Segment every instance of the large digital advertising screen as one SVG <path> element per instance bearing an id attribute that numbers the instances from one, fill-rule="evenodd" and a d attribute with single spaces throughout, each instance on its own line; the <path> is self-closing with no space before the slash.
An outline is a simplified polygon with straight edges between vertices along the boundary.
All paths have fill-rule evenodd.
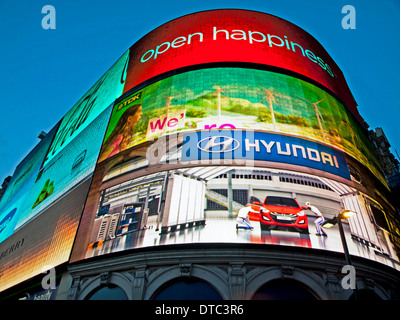
<path id="1" fill-rule="evenodd" d="M 144 81 L 167 72 L 181 68 L 212 63 L 250 63 L 278 68 L 315 81 L 339 97 L 358 119 L 361 119 L 354 100 L 341 71 L 318 41 L 302 29 L 291 23 L 275 16 L 259 12 L 240 10 L 215 10 L 200 12 L 184 16 L 168 22 L 152 31 L 143 37 L 131 47 L 124 93 Z"/>
<path id="2" fill-rule="evenodd" d="M 48 270 L 68 261 L 72 247 L 82 210 L 90 184 L 90 178 L 88 178 L 48 208 L 29 223 L 20 228 L 0 244 L 0 292 L 31 278 L 45 272 L 48 274 Z"/>
<path id="3" fill-rule="evenodd" d="M 141 166 L 138 158 L 133 158 L 130 164 L 131 168 L 143 168 L 135 172 L 137 178 L 127 178 L 129 174 L 126 170 L 126 180 L 115 184 L 106 182 L 114 172 L 107 172 L 102 185 L 95 190 L 93 184 L 83 215 L 86 225 L 80 225 L 81 235 L 79 233 L 73 250 L 72 261 L 138 248 L 179 244 L 202 243 L 237 243 L 294 246 L 342 252 L 343 248 L 337 224 L 329 228 L 322 227 L 323 223 L 335 217 L 343 210 L 357 210 L 357 215 L 344 225 L 344 231 L 351 254 L 375 260 L 393 267 L 399 267 L 399 261 L 394 245 L 389 236 L 389 232 L 382 227 L 378 227 L 370 217 L 380 218 L 384 214 L 381 206 L 373 199 L 340 182 L 318 176 L 288 170 L 269 168 L 265 166 L 256 167 L 240 166 L 197 166 L 185 167 L 148 174 L 144 158 Z M 374 249 L 372 255 L 370 248 L 364 244 L 369 243 Z M 119 167 L 119 179 L 124 170 Z"/>
<path id="4" fill-rule="evenodd" d="M 3 196 L 0 202 L 0 243 L 3 241 L 13 233 L 24 212 L 23 206 L 30 191 L 35 182 L 47 151 L 51 143 L 57 129 L 57 124 L 20 163 L 17 167 Z"/>
<path id="5" fill-rule="evenodd" d="M 50 206 L 82 181 L 92 174 L 94 170 L 104 134 L 112 108 L 110 105 L 93 121 L 68 144 L 57 156 L 50 160 L 37 177 L 36 181 L 26 198 L 23 212 L 16 227 L 20 227 L 29 221 L 46 208 Z"/>
<path id="6" fill-rule="evenodd" d="M 51 143 L 58 126 L 53 129 L 43 140 L 24 160 L 18 167 L 2 199 L 0 206 L 0 242 L 10 236 L 16 230 L 28 222 L 86 178 L 93 173 L 112 107 L 108 106 L 95 120 L 93 120 L 55 157 L 48 161 L 44 167 L 42 165 L 47 151 Z"/>
<path id="7" fill-rule="evenodd" d="M 0 291 L 43 272 L 43 268 L 49 268 L 67 262 L 71 251 L 78 224 L 86 198 L 92 176 L 112 109 L 112 104 L 86 126 L 79 134 L 40 170 L 40 166 L 46 153 L 47 149 L 43 149 L 41 161 L 36 164 L 37 169 L 30 185 L 24 189 L 26 194 L 16 201 L 18 211 L 10 213 L 16 216 L 12 224 L 8 223 L 4 224 L 8 231 L 0 245 Z M 11 216 L 6 209 L 3 220 Z M 46 147 L 50 146 L 51 138 Z"/>
<path id="8" fill-rule="evenodd" d="M 383 175 L 365 131 L 348 110 L 337 100 L 323 90 L 305 81 L 286 75 L 268 71 L 242 68 L 210 68 L 187 72 L 166 78 L 148 86 L 132 94 L 115 104 L 99 159 L 100 162 L 115 155 L 124 150 L 167 134 L 197 129 L 253 129 L 286 134 L 308 139 L 344 152 L 358 160 L 370 170 L 386 185 Z M 281 144 L 283 149 L 287 144 Z"/>
<path id="9" fill-rule="evenodd" d="M 385 207 L 372 196 L 373 192 L 359 190 L 349 169 L 348 162 L 356 162 L 368 170 L 380 174 L 379 168 L 363 130 L 350 112 L 339 102 L 323 90 L 305 81 L 269 71 L 239 68 L 208 68 L 175 75 L 156 82 L 115 102 L 101 150 L 71 256 L 71 262 L 107 254 L 144 247 L 197 243 L 220 243 L 273 244 L 304 247 L 339 252 L 343 250 L 338 225 L 324 225 L 345 210 L 353 210 L 358 214 L 344 223 L 344 230 L 351 254 L 371 259 L 396 268 L 400 266 L 395 241 L 385 222 L 388 216 Z"/>
<path id="10" fill-rule="evenodd" d="M 67 113 L 62 120 L 60 126 L 47 154 L 43 166 L 44 166 L 53 158 L 81 132 L 118 97 L 121 95 L 125 83 L 126 69 L 129 57 L 129 50 L 122 55 L 122 56 L 89 90 Z"/>
<path id="11" fill-rule="evenodd" d="M 122 94 L 125 81 L 129 52 L 127 51 L 89 90 L 45 137 L 31 153 L 18 166 L 0 204 L 0 290 L 4 289 L 41 273 L 46 265 L 54 267 L 68 260 L 93 171 L 95 167 L 114 100 Z"/>
<path id="12" fill-rule="evenodd" d="M 110 106 L 116 98 L 121 95 L 124 85 L 129 54 L 128 50 L 122 56 L 71 109 L 51 131 L 45 137 L 31 153 L 19 164 L 0 203 L 0 243 L 16 230 L 38 214 L 49 205 L 93 172 L 106 125 L 111 111 Z M 88 158 L 92 163 L 87 166 Z M 68 151 L 62 151 L 69 146 Z M 95 121 L 102 114 L 102 118 Z M 90 125 L 91 129 L 85 130 Z"/>

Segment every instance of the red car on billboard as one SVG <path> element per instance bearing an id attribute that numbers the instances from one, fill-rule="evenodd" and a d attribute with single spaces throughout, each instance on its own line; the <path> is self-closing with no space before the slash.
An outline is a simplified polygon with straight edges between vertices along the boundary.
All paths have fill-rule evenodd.
<path id="1" fill-rule="evenodd" d="M 253 216 L 249 218 L 252 220 L 259 220 L 260 222 L 261 230 L 282 230 L 298 232 L 304 234 L 308 234 L 308 221 L 307 216 L 303 209 L 294 198 L 291 198 L 279 196 L 267 196 L 262 204 L 260 201 L 252 201 L 251 206 L 253 210 L 260 212 L 258 217 Z"/>

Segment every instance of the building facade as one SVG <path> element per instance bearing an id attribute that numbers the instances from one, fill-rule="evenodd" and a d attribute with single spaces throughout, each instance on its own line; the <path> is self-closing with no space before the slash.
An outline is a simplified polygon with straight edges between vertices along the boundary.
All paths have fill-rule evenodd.
<path id="1" fill-rule="evenodd" d="M 58 299 L 62 300 L 113 299 L 143 300 L 174 299 L 272 300 L 281 299 L 316 300 L 367 298 L 389 300 L 398 298 L 400 223 L 391 192 L 356 104 L 340 69 L 321 45 L 304 30 L 278 17 L 255 11 L 226 9 L 197 12 L 165 23 L 137 41 L 73 107 L 18 166 L 0 202 L 0 289 L 5 299 Z M 346 285 L 346 267 L 354 267 L 356 288 Z M 349 211 L 356 215 L 344 219 Z"/>

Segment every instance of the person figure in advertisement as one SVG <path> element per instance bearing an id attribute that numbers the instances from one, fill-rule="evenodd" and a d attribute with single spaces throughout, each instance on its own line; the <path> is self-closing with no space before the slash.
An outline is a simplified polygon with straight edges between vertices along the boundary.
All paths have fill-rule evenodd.
<path id="1" fill-rule="evenodd" d="M 327 237 L 327 235 L 325 231 L 323 230 L 322 226 L 325 220 L 322 214 L 318 208 L 310 204 L 310 202 L 306 202 L 305 204 L 307 208 L 313 212 L 318 217 L 314 222 L 317 231 L 316 235 L 318 236 L 322 236 Z"/>
<path id="2" fill-rule="evenodd" d="M 259 213 L 253 209 L 252 210 L 251 204 L 245 204 L 247 205 L 239 210 L 238 215 L 236 219 L 236 229 L 243 229 L 250 230 L 254 230 L 254 227 L 252 227 L 250 221 L 249 216 L 249 212 Z M 263 209 L 262 207 L 261 210 Z"/>
<path id="3" fill-rule="evenodd" d="M 130 107 L 122 114 L 109 137 L 105 140 L 103 144 L 101 153 L 99 157 L 99 162 L 116 154 L 127 149 L 132 142 L 135 131 L 135 127 L 141 118 L 142 114 L 142 104 L 137 104 Z"/>

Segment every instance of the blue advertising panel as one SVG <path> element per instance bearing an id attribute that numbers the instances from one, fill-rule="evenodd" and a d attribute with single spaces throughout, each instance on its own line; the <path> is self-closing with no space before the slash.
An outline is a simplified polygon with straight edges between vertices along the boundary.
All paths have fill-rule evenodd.
<path id="1" fill-rule="evenodd" d="M 58 127 L 57 124 L 38 144 L 21 162 L 17 167 L 7 188 L 0 202 L 0 243 L 12 234 L 22 213 L 22 207 L 29 192 L 35 182 L 47 151 Z"/>
<path id="2" fill-rule="evenodd" d="M 350 176 L 347 164 L 343 153 L 320 143 L 291 136 L 272 133 L 241 130 L 209 130 L 188 133 L 184 134 L 181 161 L 214 160 L 223 159 L 227 160 L 232 159 L 267 161 L 283 163 L 307 167 L 327 172 L 344 178 L 350 180 Z"/>
<path id="3" fill-rule="evenodd" d="M 129 52 L 127 51 L 91 88 L 67 113 L 62 120 L 59 128 L 46 156 L 43 166 L 47 164 L 64 148 L 76 137 L 118 97 L 122 94 L 126 70 L 126 66 L 129 56 Z"/>
<path id="4" fill-rule="evenodd" d="M 55 157 L 48 162 L 41 171 L 25 200 L 19 218 L 16 228 L 19 228 L 47 208 L 81 182 L 85 180 L 94 170 L 101 144 L 112 108 L 112 105 L 107 108 L 81 132 Z"/>

